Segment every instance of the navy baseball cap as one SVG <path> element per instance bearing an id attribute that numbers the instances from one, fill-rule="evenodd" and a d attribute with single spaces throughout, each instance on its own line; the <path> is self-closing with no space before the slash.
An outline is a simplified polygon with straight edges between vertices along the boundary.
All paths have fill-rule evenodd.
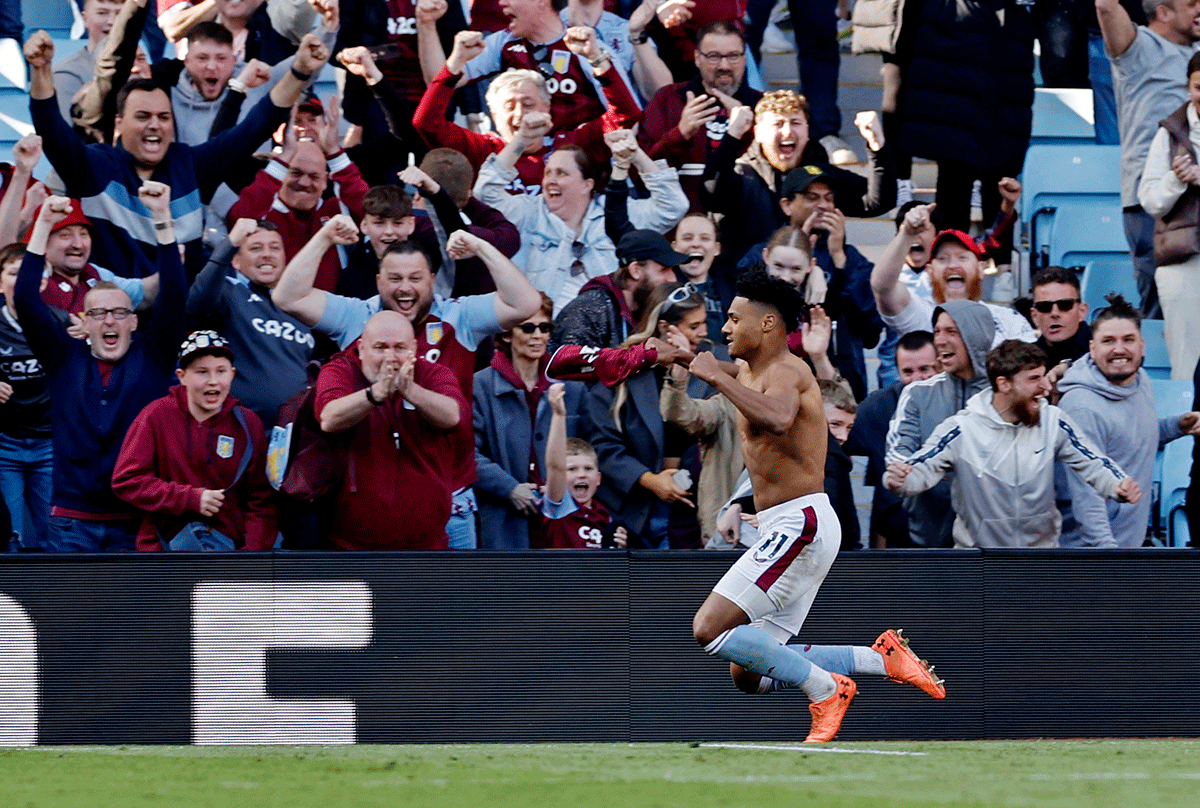
<path id="1" fill-rule="evenodd" d="M 616 250 L 619 263 L 625 265 L 632 261 L 654 260 L 664 266 L 677 267 L 689 260 L 688 256 L 673 250 L 664 236 L 652 230 L 631 230 L 621 237 Z"/>

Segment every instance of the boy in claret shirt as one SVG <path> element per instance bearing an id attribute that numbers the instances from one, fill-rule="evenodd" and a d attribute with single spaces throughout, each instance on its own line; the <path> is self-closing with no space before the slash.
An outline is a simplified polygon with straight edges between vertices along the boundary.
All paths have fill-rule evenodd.
<path id="1" fill-rule="evenodd" d="M 544 533 L 551 549 L 579 549 L 626 548 L 627 532 L 623 524 L 615 521 L 604 506 L 593 499 L 602 479 L 595 450 L 582 439 L 566 437 L 566 412 L 563 383 L 556 383 L 547 389 L 547 397 L 552 409 L 552 416 L 546 448 L 547 480 L 543 499 Z"/>

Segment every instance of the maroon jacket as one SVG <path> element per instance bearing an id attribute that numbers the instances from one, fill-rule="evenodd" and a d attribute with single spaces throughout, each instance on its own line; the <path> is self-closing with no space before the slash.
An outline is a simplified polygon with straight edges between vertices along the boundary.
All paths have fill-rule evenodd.
<path id="1" fill-rule="evenodd" d="M 266 440 L 260 418 L 229 396 L 220 412 L 200 423 L 188 411 L 185 388 L 176 385 L 165 396 L 149 403 L 135 418 L 127 432 L 113 471 L 112 490 L 122 499 L 145 513 L 136 543 L 139 551 L 162 551 L 160 535 L 170 540 L 187 522 L 202 521 L 234 540 L 240 550 L 270 550 L 277 538 L 277 514 L 265 472 Z M 253 455 L 247 469 L 214 517 L 205 519 L 199 513 L 201 493 L 206 489 L 225 489 L 232 484 L 246 446 L 246 433 L 233 414 L 234 406 L 240 409 L 253 442 Z"/>
<path id="2" fill-rule="evenodd" d="M 49 306 L 77 315 L 83 311 L 83 302 L 87 292 L 101 278 L 93 264 L 89 263 L 84 266 L 76 283 L 72 283 L 64 278 L 52 273 L 48 279 L 46 286 L 41 293 L 41 299 Z"/>
<path id="3" fill-rule="evenodd" d="M 277 196 L 289 168 L 277 158 L 272 160 L 256 176 L 254 181 L 244 189 L 227 214 L 226 223 L 230 230 L 239 218 L 266 219 L 278 226 L 284 245 L 286 260 L 290 261 L 331 217 L 346 212 L 358 223 L 363 219 L 363 200 L 369 189 L 357 167 L 342 150 L 328 159 L 330 195 L 325 196 L 313 211 L 299 211 L 288 208 Z M 335 291 L 340 272 L 344 269 L 346 251 L 334 245 L 323 256 L 314 281 L 314 287 L 329 292 Z"/>
<path id="4" fill-rule="evenodd" d="M 327 541 L 332 549 L 359 550 L 437 550 L 449 547 L 445 527 L 450 517 L 455 468 L 454 430 L 438 430 L 398 397 L 375 408 L 353 430 L 353 441 L 345 477 L 335 496 L 332 528 Z M 314 410 L 318 418 L 328 403 L 368 387 L 355 343 L 334 357 L 319 373 Z M 413 379 L 421 387 L 452 397 L 458 402 L 461 420 L 471 425 L 472 411 L 452 370 L 418 358 Z"/>
<path id="5" fill-rule="evenodd" d="M 610 155 L 603 134 L 623 128 L 633 128 L 641 119 L 641 112 L 629 89 L 616 69 L 611 66 L 599 78 L 609 106 L 603 113 L 575 128 L 560 129 L 548 138 L 548 146 L 536 154 L 523 154 L 516 162 L 520 187 L 509 187 L 510 193 L 521 193 L 528 189 L 540 189 L 545 159 L 553 149 L 565 144 L 580 145 L 594 160 L 606 164 Z M 444 67 L 427 88 L 412 120 L 413 125 L 431 148 L 445 147 L 452 148 L 464 154 L 477 171 L 489 155 L 500 152 L 506 144 L 495 132 L 480 134 L 459 126 L 445 118 L 460 75 L 451 74 Z"/>
<path id="6" fill-rule="evenodd" d="M 647 104 L 638 137 L 639 143 L 652 159 L 664 159 L 671 166 L 679 170 L 681 184 L 690 201 L 689 212 L 703 212 L 699 199 L 698 187 L 705 164 L 724 136 L 728 123 L 728 113 L 722 106 L 718 112 L 718 117 L 695 133 L 690 139 L 685 139 L 678 127 L 689 91 L 696 95 L 704 94 L 704 88 L 697 76 L 690 81 L 673 84 L 660 88 Z M 733 96 L 743 104 L 753 108 L 763 94 L 744 83 Z M 753 134 L 749 132 L 743 140 L 747 146 L 752 140 Z"/>

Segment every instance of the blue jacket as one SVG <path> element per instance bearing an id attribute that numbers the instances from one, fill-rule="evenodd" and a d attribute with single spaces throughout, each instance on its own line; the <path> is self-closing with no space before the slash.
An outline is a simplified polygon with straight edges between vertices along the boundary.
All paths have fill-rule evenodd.
<path id="1" fill-rule="evenodd" d="M 42 137 L 45 154 L 65 185 L 68 195 L 80 200 L 83 212 L 93 224 L 92 260 L 124 277 L 142 277 L 155 271 L 157 245 L 152 215 L 136 196 L 142 183 L 131 155 L 123 147 L 100 144 L 85 145 L 62 117 L 55 96 L 47 99 L 30 99 L 30 113 L 36 132 Z M 171 187 L 171 210 L 179 243 L 187 245 L 194 273 L 200 271 L 199 247 L 204 225 L 204 207 L 238 158 L 252 154 L 288 116 L 289 109 L 275 106 L 268 95 L 255 105 L 241 122 L 198 147 L 173 141 L 151 178 Z"/>
<path id="2" fill-rule="evenodd" d="M 488 367 L 474 374 L 473 414 L 477 479 L 474 485 L 481 519 L 480 548 L 504 550 L 529 549 L 529 520 L 510 505 L 509 494 L 518 484 L 528 481 L 531 446 L 535 450 L 541 472 L 546 473 L 545 452 L 552 412 L 545 395 L 538 400 L 535 423 L 531 424 L 524 390 L 517 387 L 494 367 Z M 566 382 L 567 437 L 577 435 L 578 413 L 585 388 L 580 382 Z"/>
<path id="3" fill-rule="evenodd" d="M 86 342 L 69 337 L 51 308 L 41 300 L 39 289 L 45 257 L 27 252 L 21 264 L 14 295 L 18 316 L 29 344 L 48 374 L 54 442 L 52 505 L 93 514 L 126 513 L 131 508 L 112 493 L 111 480 L 116 459 L 130 423 L 148 403 L 165 395 L 172 382 L 177 352 L 184 336 L 184 305 L 186 280 L 175 244 L 158 250 L 157 270 L 160 274 L 160 291 L 153 308 L 149 328 L 134 333 L 129 351 L 113 368 L 106 386 L 102 381 L 98 364 Z"/>

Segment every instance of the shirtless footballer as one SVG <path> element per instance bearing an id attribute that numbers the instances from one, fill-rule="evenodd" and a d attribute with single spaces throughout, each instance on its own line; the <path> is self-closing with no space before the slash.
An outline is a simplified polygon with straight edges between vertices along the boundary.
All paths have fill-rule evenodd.
<path id="1" fill-rule="evenodd" d="M 793 287 L 759 269 L 741 277 L 723 329 L 731 356 L 739 362 L 736 378 L 728 374 L 711 354 L 699 354 L 690 364 L 691 373 L 711 384 L 735 405 L 745 460 L 753 487 L 761 540 L 741 556 L 717 584 L 693 619 L 693 635 L 709 654 L 729 661 L 732 679 L 742 692 L 761 693 L 800 687 L 811 699 L 812 728 L 805 742 L 825 742 L 834 739 L 858 688 L 848 673 L 877 674 L 918 687 L 936 699 L 945 698 L 945 689 L 931 667 L 917 658 L 898 631 L 886 630 L 872 646 L 788 646 L 785 642 L 797 634 L 840 547 L 840 523 L 824 491 L 824 468 L 828 434 L 820 391 L 808 366 L 788 350 L 787 335 L 797 328 L 804 301 Z"/>

